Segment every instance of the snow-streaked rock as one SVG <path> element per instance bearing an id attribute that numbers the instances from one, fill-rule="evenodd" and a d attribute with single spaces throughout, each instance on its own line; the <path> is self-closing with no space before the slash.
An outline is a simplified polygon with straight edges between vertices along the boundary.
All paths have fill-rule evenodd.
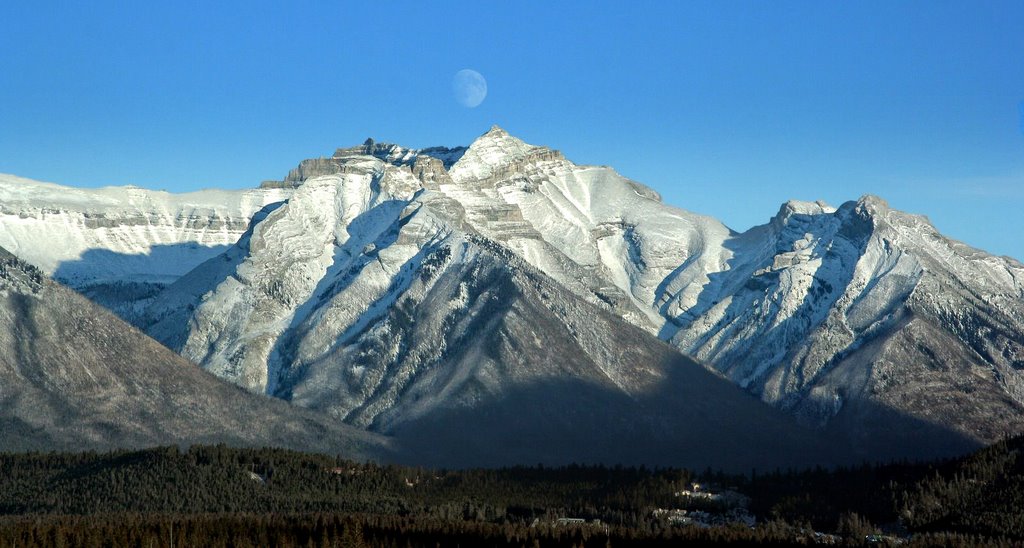
<path id="1" fill-rule="evenodd" d="M 250 232 L 221 259 L 212 259 L 171 286 L 149 310 L 147 331 L 211 371 L 256 392 L 263 392 L 336 417 L 338 421 L 396 437 L 411 461 L 442 465 L 591 462 L 710 465 L 741 469 L 757 463 L 798 464 L 842 459 L 835 447 L 643 331 L 575 295 L 465 220 L 471 213 L 443 191 L 419 188 L 412 167 L 362 155 L 346 162 L 344 172 L 305 180 L 288 202 L 254 224 Z"/>
<path id="2" fill-rule="evenodd" d="M 390 458 L 389 439 L 342 425 L 326 416 L 279 401 L 248 393 L 205 372 L 75 292 L 49 279 L 42 271 L 0 248 L 0 450 L 76 451 L 175 444 L 218 443 L 245 446 L 281 446 L 298 450 L 336 452 L 355 458 Z"/>
<path id="3" fill-rule="evenodd" d="M 787 203 L 771 222 L 725 243 L 737 249 L 733 268 L 716 276 L 720 288 L 703 300 L 713 303 L 675 319 L 680 327 L 671 340 L 677 347 L 714 367 L 769 402 L 791 410 L 812 423 L 842 425 L 854 435 L 881 446 L 886 429 L 880 427 L 878 408 L 938 425 L 971 439 L 989 442 L 1024 428 L 1024 408 L 1021 390 L 1024 366 L 1024 266 L 1011 259 L 992 256 L 941 236 L 925 218 L 892 210 L 880 198 L 868 196 L 834 210 L 821 204 Z"/>
<path id="4" fill-rule="evenodd" d="M 291 194 L 289 189 L 207 190 L 183 194 L 175 194 L 132 187 L 76 188 L 0 174 L 0 245 L 62 282 L 82 291 L 130 319 L 155 292 L 236 242 L 247 227 L 253 214 L 269 204 L 284 201 Z"/>
<path id="5" fill-rule="evenodd" d="M 508 387 L 536 383 L 541 378 L 600 378 L 628 398 L 636 398 L 637 364 L 623 366 L 607 330 L 571 346 L 559 346 L 547 362 L 581 354 L 587 363 L 569 371 L 480 345 L 480 335 L 504 325 L 516 337 L 488 342 L 528 348 L 527 340 L 542 340 L 560 324 L 571 339 L 586 323 L 586 314 L 609 313 L 669 343 L 770 404 L 795 413 L 807 424 L 842 430 L 866 456 L 925 456 L 950 453 L 1024 429 L 1024 267 L 1011 259 L 995 257 L 942 237 L 926 219 L 892 210 L 879 198 L 868 196 L 835 208 L 821 202 L 786 202 L 769 223 L 739 234 L 716 220 L 663 204 L 657 193 L 604 167 L 576 165 L 554 150 L 525 143 L 496 126 L 466 147 L 415 149 L 371 141 L 302 163 L 282 181 L 265 184 L 259 198 L 235 218 L 250 220 L 247 229 L 235 224 L 238 241 L 181 277 L 156 297 L 131 301 L 148 307 L 136 320 L 154 337 L 215 373 L 248 388 L 329 412 L 349 423 L 381 431 L 399 431 L 448 409 L 472 409 L 496 400 Z M 549 326 L 544 333 L 527 329 L 526 286 L 539 290 Z M 126 241 L 143 238 L 126 228 L 118 228 Z M 591 310 L 574 320 L 565 310 Z M 514 310 L 520 321 L 505 324 Z"/>
<path id="6" fill-rule="evenodd" d="M 621 316 L 655 334 L 664 328 L 665 318 L 693 306 L 700 288 L 709 282 L 708 273 L 724 269 L 731 254 L 721 244 L 732 232 L 719 221 L 662 204 L 656 192 L 616 173 L 611 167 L 577 166 L 552 149 L 527 145 L 498 128 L 493 129 L 475 141 L 451 169 L 451 181 L 440 185 L 440 190 L 460 203 L 467 213 L 466 221 L 481 233 L 500 241 L 529 262 L 591 302 L 607 304 Z"/>

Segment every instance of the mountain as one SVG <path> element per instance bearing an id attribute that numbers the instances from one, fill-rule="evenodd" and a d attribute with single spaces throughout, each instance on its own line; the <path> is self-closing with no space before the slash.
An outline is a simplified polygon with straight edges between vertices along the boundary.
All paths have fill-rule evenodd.
<path id="1" fill-rule="evenodd" d="M 207 190 L 178 195 L 128 186 L 80 189 L 0 174 L 0 245 L 60 281 L 84 293 L 129 320 L 161 289 L 202 262 L 220 253 L 237 241 L 255 214 L 267 205 L 284 201 L 291 192 L 289 188 L 265 188 L 239 191 Z"/>
<path id="2" fill-rule="evenodd" d="M 196 367 L 77 293 L 50 280 L 39 270 L 0 248 L 0 450 L 73 450 L 219 442 L 248 446 L 276 446 L 339 453 L 358 458 L 384 458 L 389 454 L 388 441 L 278 400 L 250 394 Z"/>
<path id="3" fill-rule="evenodd" d="M 143 319 L 147 332 L 205 368 L 252 391 L 273 395 L 336 417 L 343 422 L 395 437 L 411 461 L 448 466 L 585 462 L 671 463 L 744 469 L 757 463 L 804 464 L 837 458 L 833 446 L 621 318 L 578 297 L 496 241 L 479 233 L 465 219 L 470 213 L 431 182 L 444 175 L 443 162 L 427 155 L 395 164 L 357 151 L 334 156 L 345 170 L 304 180 L 287 202 L 256 222 L 236 246 L 178 280 L 156 299 Z"/>
<path id="4" fill-rule="evenodd" d="M 834 209 L 822 204 L 787 202 L 771 222 L 725 242 L 734 252 L 729 269 L 717 274 L 701 303 L 673 320 L 678 329 L 670 340 L 680 349 L 710 364 L 769 403 L 792 410 L 812 423 L 841 425 L 862 443 L 884 449 L 903 435 L 890 422 L 908 416 L 949 429 L 975 441 L 992 442 L 1007 434 L 1024 430 L 1024 393 L 1021 388 L 1024 365 L 1024 266 L 1012 259 L 995 257 L 942 236 L 925 218 L 892 210 L 883 200 L 869 196 Z"/>
<path id="5" fill-rule="evenodd" d="M 789 413 L 862 458 L 935 456 L 961 452 L 1024 429 L 1020 371 L 1024 366 L 1024 265 L 946 239 L 925 218 L 896 211 L 872 195 L 839 206 L 791 200 L 766 224 L 738 234 L 715 219 L 665 205 L 654 191 L 605 167 L 576 165 L 553 149 L 526 144 L 496 126 L 466 147 L 415 150 L 373 141 L 301 163 L 284 180 L 264 183 L 259 193 L 282 193 L 253 213 L 239 240 L 156 293 L 133 302 L 132 320 L 152 336 L 216 374 L 249 389 L 324 411 L 349 424 L 393 434 L 445 415 L 462 429 L 506 426 L 543 400 L 550 417 L 572 417 L 566 408 L 619 409 L 608 402 L 624 397 L 622 417 L 671 415 L 682 401 L 702 394 L 679 395 L 672 379 L 693 367 L 669 365 L 692 355 L 717 380 L 725 377 L 764 402 Z M 494 422 L 467 420 L 473 410 L 489 409 Z M 578 385 L 602 388 L 592 397 Z M 596 431 L 611 412 L 591 422 Z M 695 411 L 677 409 L 686 422 Z"/>

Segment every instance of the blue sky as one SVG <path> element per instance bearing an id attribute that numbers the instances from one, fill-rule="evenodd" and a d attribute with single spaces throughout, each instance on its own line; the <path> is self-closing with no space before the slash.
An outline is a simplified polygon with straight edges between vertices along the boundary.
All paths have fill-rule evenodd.
<path id="1" fill-rule="evenodd" d="M 208 187 L 245 187 L 282 176 L 299 161 L 372 137 L 415 147 L 466 144 L 496 123 L 528 142 L 556 147 L 577 163 L 605 164 L 658 190 L 673 205 L 716 216 L 738 231 L 765 222 L 787 198 L 838 203 L 873 192 L 897 208 L 928 215 L 944 233 L 990 251 L 1024 258 L 1024 2 L 889 2 L 568 2 L 555 7 L 542 2 L 282 2 L 64 3 L 7 1 L 0 6 L 0 172 L 74 185 L 130 184 L 179 191 Z M 452 97 L 451 78 L 462 68 L 473 68 L 487 78 L 488 96 L 477 108 L 464 108 Z"/>

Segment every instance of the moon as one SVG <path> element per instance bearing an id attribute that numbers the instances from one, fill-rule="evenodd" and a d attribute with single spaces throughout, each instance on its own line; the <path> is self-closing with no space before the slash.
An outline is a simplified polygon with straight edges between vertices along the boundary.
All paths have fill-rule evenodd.
<path id="1" fill-rule="evenodd" d="M 471 69 L 462 69 L 455 74 L 452 81 L 452 87 L 455 98 L 462 106 L 469 108 L 474 108 L 483 102 L 487 94 L 487 82 L 481 74 Z"/>

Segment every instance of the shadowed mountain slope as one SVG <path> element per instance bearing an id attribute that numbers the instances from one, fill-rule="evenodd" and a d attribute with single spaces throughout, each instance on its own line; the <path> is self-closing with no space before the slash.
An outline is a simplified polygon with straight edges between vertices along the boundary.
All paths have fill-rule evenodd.
<path id="1" fill-rule="evenodd" d="M 788 202 L 770 223 L 735 238 L 732 268 L 717 275 L 702 305 L 680 318 L 671 343 L 710 364 L 769 403 L 791 410 L 811 424 L 838 423 L 866 442 L 877 438 L 887 420 L 864 410 L 881 408 L 943 426 L 977 442 L 988 443 L 1024 429 L 1024 266 L 1011 259 L 995 257 L 941 236 L 925 218 L 893 210 L 882 200 L 869 196 L 834 209 L 822 204 Z"/>
<path id="2" fill-rule="evenodd" d="M 82 296 L 48 279 L 42 272 L 0 249 L 0 450 L 42 450 L 148 446 L 172 443 L 224 442 L 234 445 L 259 446 L 267 445 L 340 453 L 358 458 L 387 456 L 385 439 L 347 427 L 278 400 L 252 395 L 207 373 L 173 353 Z"/>

